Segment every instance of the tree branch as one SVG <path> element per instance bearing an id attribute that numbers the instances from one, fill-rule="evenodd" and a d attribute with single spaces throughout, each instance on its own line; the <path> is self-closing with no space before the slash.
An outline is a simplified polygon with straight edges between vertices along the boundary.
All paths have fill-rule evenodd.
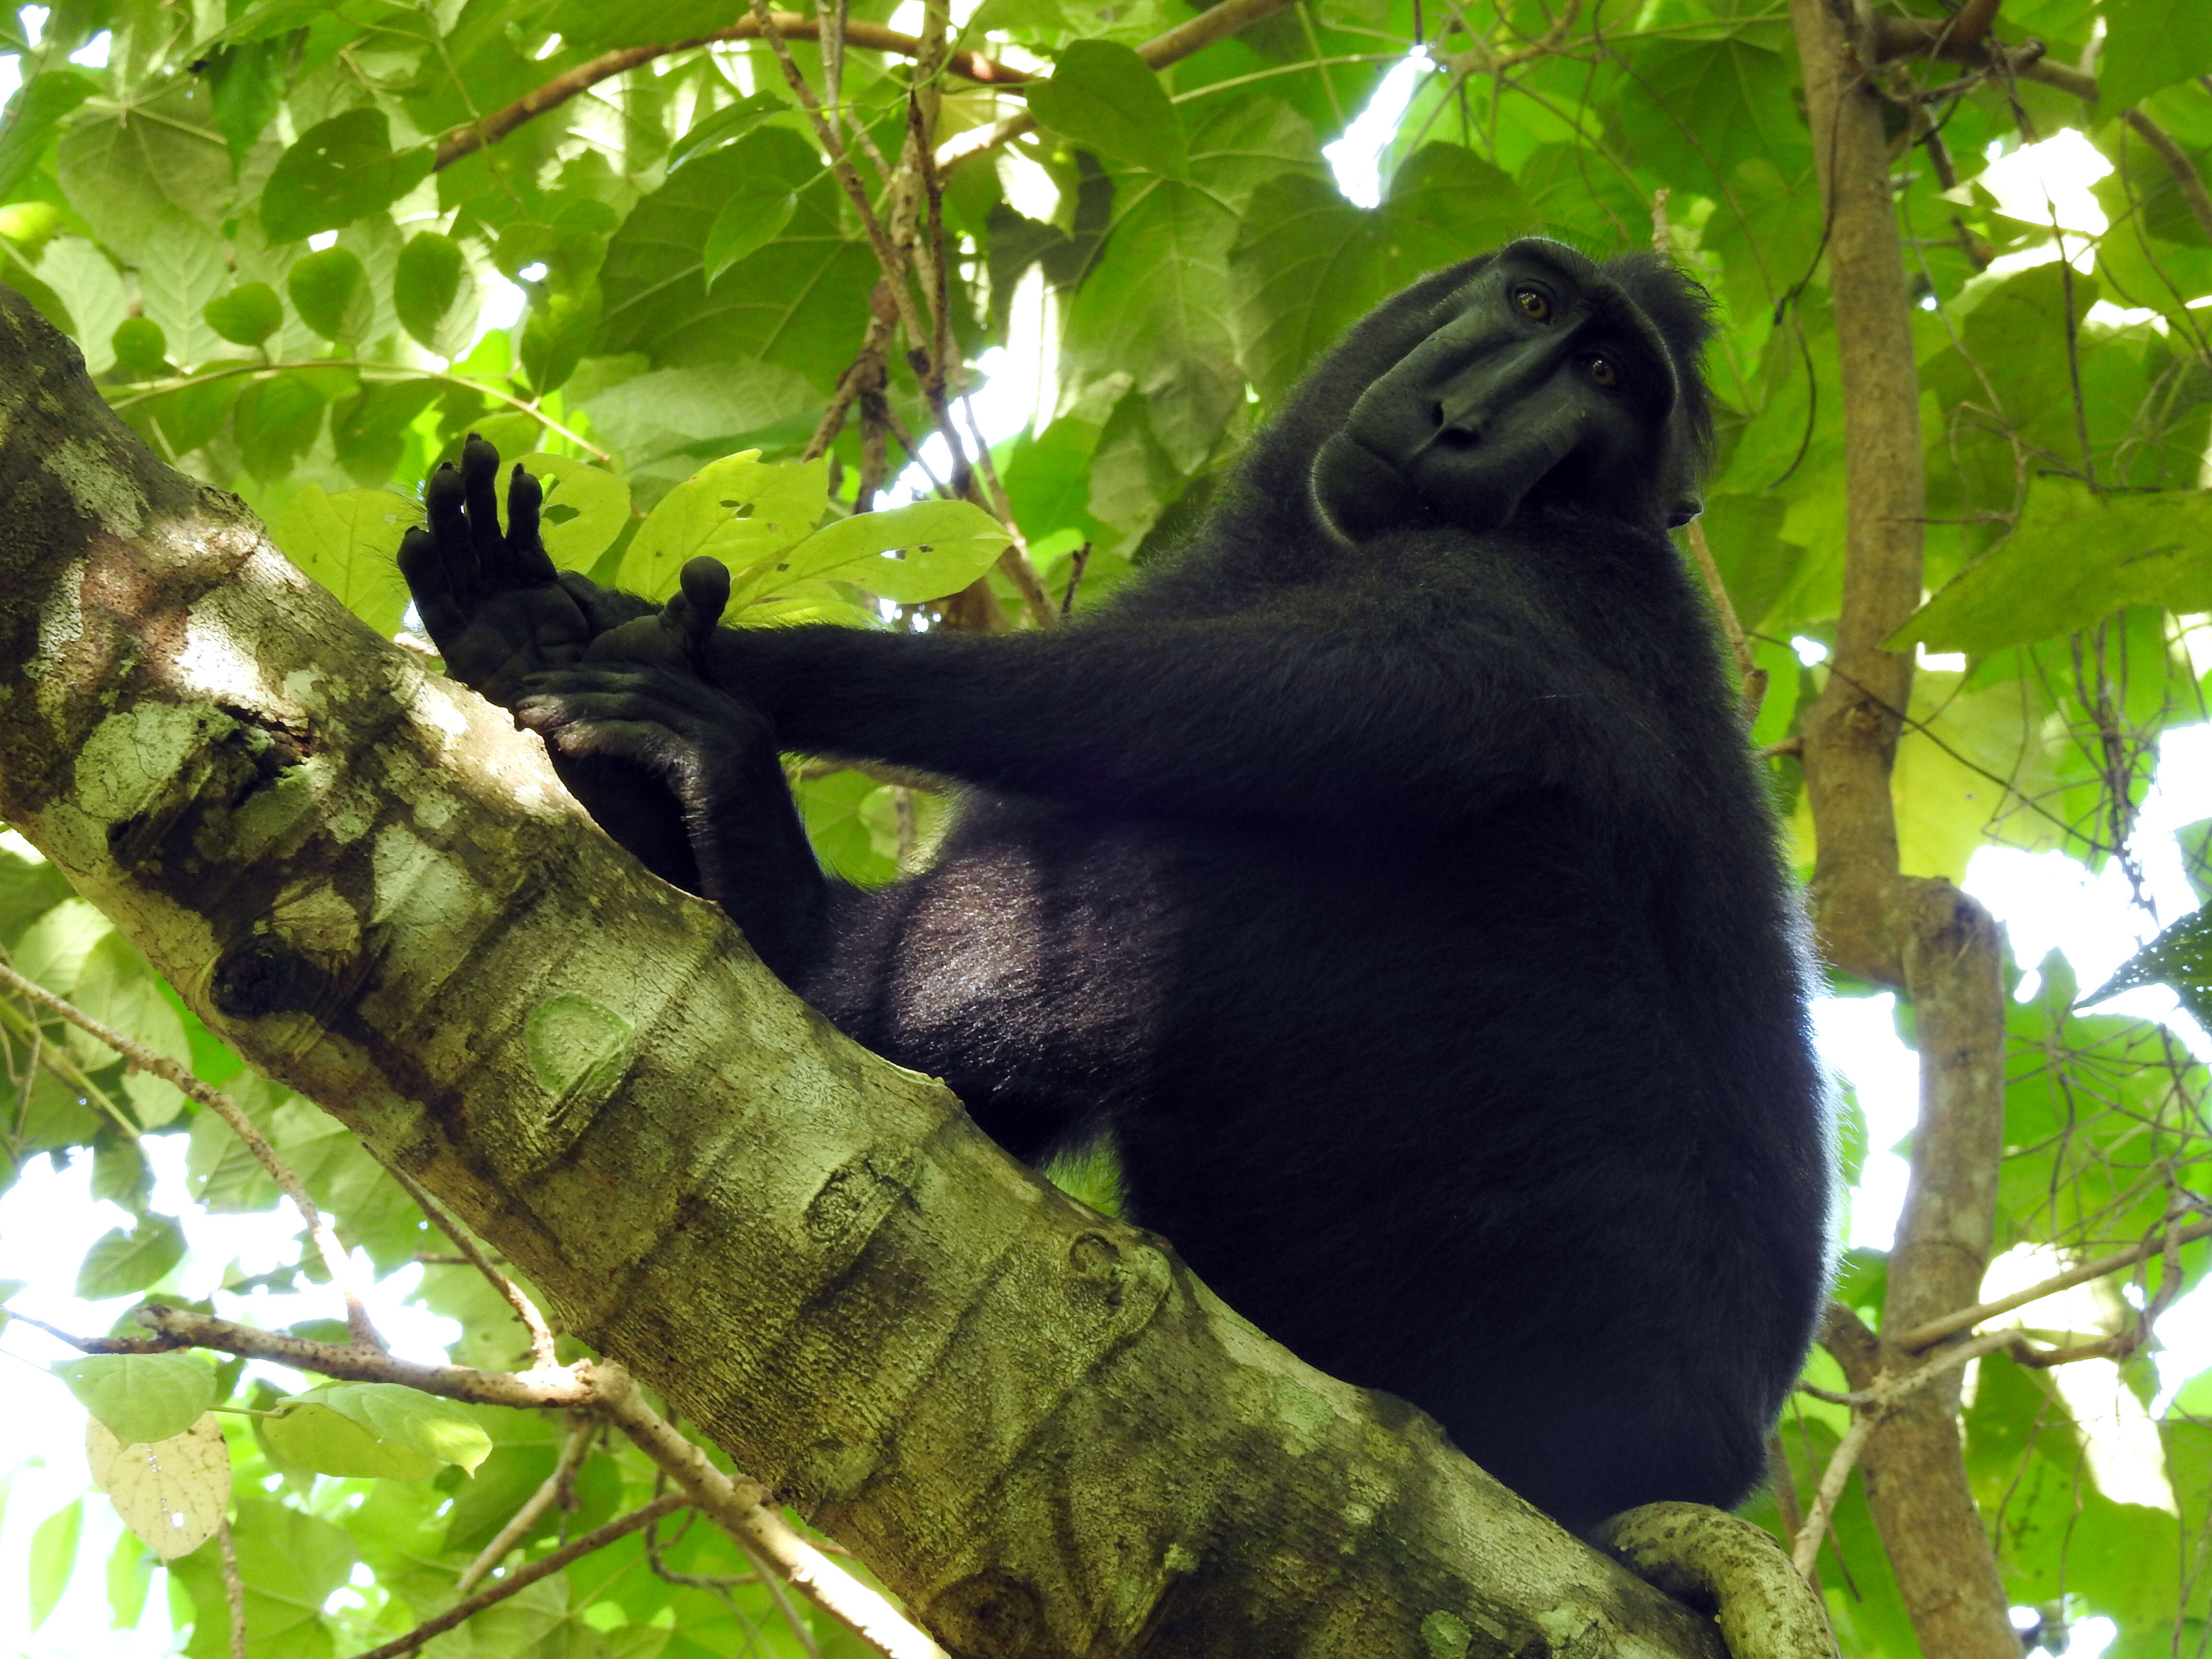
<path id="1" fill-rule="evenodd" d="M 1224 0 L 1137 47 L 1138 55 L 1155 70 L 1176 62 L 1291 3 L 1291 0 Z M 941 171 L 994 149 L 1035 129 L 1035 118 L 1025 111 L 990 125 L 969 130 L 939 144 L 934 161 Z"/>
<path id="2" fill-rule="evenodd" d="M 598 83 L 663 57 L 719 43 L 763 38 L 758 17 L 747 17 L 714 33 L 675 41 L 611 50 L 571 69 L 477 121 L 452 129 L 438 143 L 433 170 L 444 168 L 488 145 L 497 143 L 534 118 L 561 106 Z M 1012 86 L 1040 77 L 966 50 L 955 50 L 945 60 L 951 71 L 977 84 Z M 846 44 L 910 58 L 919 56 L 922 43 L 915 38 L 878 23 L 848 20 L 843 26 Z M 776 28 L 787 38 L 820 40 L 821 22 L 797 13 L 771 13 Z"/>
<path id="3" fill-rule="evenodd" d="M 690 1504 L 688 1493 L 668 1492 L 558 1548 L 538 1560 L 520 1565 L 507 1576 L 392 1641 L 356 1656 L 354 1659 L 402 1659 L 435 1637 L 580 1559 Z"/>
<path id="4" fill-rule="evenodd" d="M 2188 209 L 2203 229 L 2212 234 L 2212 196 L 2186 150 L 2139 106 L 2124 111 L 2123 118 L 2166 163 Z"/>
<path id="5" fill-rule="evenodd" d="M 1918 1351 L 1986 1320 L 2134 1265 L 2164 1251 L 2212 1236 L 2212 1221 L 2205 1221 L 2159 1233 L 2135 1245 L 2094 1259 L 2012 1294 L 1969 1307 L 1917 1325 L 1890 1339 L 1897 1348 Z"/>

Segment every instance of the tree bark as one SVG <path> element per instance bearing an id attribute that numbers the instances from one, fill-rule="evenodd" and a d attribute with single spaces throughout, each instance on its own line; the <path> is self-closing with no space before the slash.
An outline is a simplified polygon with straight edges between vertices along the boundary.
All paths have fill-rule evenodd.
<path id="1" fill-rule="evenodd" d="M 1827 682 L 1807 721 L 1802 757 L 1818 844 L 1814 910 L 1827 959 L 1863 977 L 1901 987 L 1915 1009 L 1922 1091 L 1908 1195 L 1890 1261 L 1882 1328 L 1899 1331 L 1976 1300 L 1990 1246 L 2002 1140 L 2004 1021 L 1997 928 L 1982 908 L 1948 882 L 1901 875 L 1889 779 L 1911 685 L 1912 656 L 1883 647 L 1921 601 L 1924 480 L 1909 296 L 1879 101 L 1863 68 L 1876 63 L 1868 18 L 1848 0 L 1790 0 L 1828 228 L 1828 272 L 1840 362 L 1848 497 L 1844 603 Z M 2018 1659 L 2003 1588 L 1964 1472 L 1956 1376 L 1918 1390 L 1872 1431 L 1863 1463 L 1869 1500 L 1923 1651 L 1951 1659 Z M 1902 1370 L 1912 1357 L 1885 1350 L 1884 1370 Z"/>
<path id="2" fill-rule="evenodd" d="M 165 469 L 105 407 L 70 347 L 15 295 L 0 289 L 0 812 L 125 929 L 225 1042 L 330 1111 L 516 1262 L 568 1328 L 634 1369 L 749 1473 L 858 1549 L 936 1637 L 957 1655 L 1409 1656 L 1722 1656 L 1714 1626 L 1540 1517 L 1450 1449 L 1426 1417 L 1307 1368 L 1213 1299 L 1161 1240 L 1089 1212 L 1000 1153 L 941 1086 L 856 1048 L 762 969 L 720 912 L 653 880 L 595 830 L 507 718 L 368 631 L 277 556 L 239 501 Z"/>

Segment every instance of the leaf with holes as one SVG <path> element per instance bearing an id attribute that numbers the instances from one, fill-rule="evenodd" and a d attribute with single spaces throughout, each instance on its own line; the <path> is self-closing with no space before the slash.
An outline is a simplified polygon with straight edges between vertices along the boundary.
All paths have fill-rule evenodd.
<path id="1" fill-rule="evenodd" d="M 263 192 L 258 215 L 264 232 L 272 244 L 296 241 L 319 232 L 339 228 L 392 204 L 428 174 L 433 160 L 430 146 L 420 145 L 395 154 L 392 148 L 387 118 L 380 110 L 362 106 L 311 126 L 279 159 Z"/>

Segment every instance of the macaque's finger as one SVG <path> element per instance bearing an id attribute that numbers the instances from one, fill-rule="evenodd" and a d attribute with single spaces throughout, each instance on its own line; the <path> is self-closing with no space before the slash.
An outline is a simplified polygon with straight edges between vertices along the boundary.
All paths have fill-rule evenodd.
<path id="1" fill-rule="evenodd" d="M 704 653 L 727 605 L 732 584 L 727 567 L 710 556 L 700 556 L 688 562 L 680 574 L 680 592 L 672 599 L 663 612 L 663 622 L 684 654 L 695 661 Z"/>
<path id="2" fill-rule="evenodd" d="M 510 586 L 538 585 L 554 581 L 558 573 L 543 546 L 540 528 L 540 511 L 543 501 L 543 486 L 518 463 L 511 471 L 507 499 L 507 530 L 498 565 L 492 574 L 495 580 Z"/>
<path id="3" fill-rule="evenodd" d="M 472 432 L 467 436 L 463 447 L 460 474 L 471 540 L 487 579 L 497 568 L 501 539 L 497 506 L 497 449 L 489 442 Z"/>

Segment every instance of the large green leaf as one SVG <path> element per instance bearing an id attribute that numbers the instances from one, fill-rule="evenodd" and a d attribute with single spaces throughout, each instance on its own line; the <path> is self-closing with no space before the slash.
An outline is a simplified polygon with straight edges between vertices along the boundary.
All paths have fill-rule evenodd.
<path id="1" fill-rule="evenodd" d="M 1190 156 L 1181 118 L 1156 73 L 1130 46 L 1103 40 L 1075 41 L 1060 55 L 1051 78 L 1025 87 L 1029 107 L 1040 123 L 1085 147 L 1161 176 L 1181 179 L 1189 173 Z"/>
<path id="2" fill-rule="evenodd" d="M 174 1218 L 150 1215 L 142 1218 L 130 1232 L 113 1228 L 94 1243 L 81 1264 L 76 1283 L 76 1294 L 88 1300 L 100 1300 L 151 1289 L 184 1259 L 185 1239 Z"/>
<path id="3" fill-rule="evenodd" d="M 37 163 L 43 149 L 63 119 L 100 88 L 96 81 L 72 69 L 60 66 L 39 74 L 21 86 L 8 103 L 4 120 L 0 122 L 0 200 L 12 199 L 20 183 Z"/>
<path id="4" fill-rule="evenodd" d="M 185 1431 L 217 1398 L 214 1369 L 204 1357 L 185 1352 L 149 1354 L 90 1355 L 58 1364 L 53 1370 L 79 1401 L 125 1445 L 167 1439 Z"/>
<path id="5" fill-rule="evenodd" d="M 826 390 L 851 360 L 878 271 L 872 252 L 842 229 L 838 191 L 809 145 L 789 131 L 769 128 L 679 167 L 631 213 L 610 244 L 600 276 L 604 303 L 598 351 L 644 351 L 657 365 L 685 366 L 705 362 L 761 361 L 794 370 Z M 704 270 L 707 241 L 730 198 L 769 182 L 795 196 L 795 211 L 780 234 L 708 283 Z"/>
<path id="6" fill-rule="evenodd" d="M 827 461 L 779 465 L 761 463 L 756 452 L 746 452 L 714 463 L 672 491 L 649 514 L 624 552 L 618 576 L 620 586 L 650 598 L 664 599 L 676 592 L 678 572 L 692 557 L 716 556 L 740 575 L 807 535 L 827 507 Z"/>
<path id="7" fill-rule="evenodd" d="M 920 604 L 956 592 L 985 574 L 1010 541 L 1003 526 L 979 507 L 963 501 L 927 501 L 848 518 L 821 530 L 787 550 L 775 567 L 754 575 L 742 598 L 733 592 L 733 606 L 788 580 L 822 578 L 848 581 L 899 604 Z M 885 556 L 902 550 L 904 557 Z"/>
<path id="8" fill-rule="evenodd" d="M 1288 171 L 1315 173 L 1311 132 L 1287 105 L 1257 96 L 1212 100 L 1192 133 L 1189 180 L 1138 179 L 1116 195 L 1117 218 L 1103 257 L 1085 282 L 1070 312 L 1065 351 L 1066 367 L 1079 386 L 1127 374 L 1147 401 L 1151 432 L 1176 471 L 1194 471 L 1219 445 L 1232 412 L 1243 400 L 1243 374 L 1237 363 L 1229 259 L 1246 203 L 1267 179 Z"/>
<path id="9" fill-rule="evenodd" d="M 309 128 L 280 158 L 261 195 L 258 217 L 270 242 L 279 244 L 302 240 L 317 232 L 339 228 L 398 199 L 429 173 L 433 157 L 428 145 L 393 153 L 388 121 L 382 111 L 365 106 L 341 113 Z"/>
<path id="10" fill-rule="evenodd" d="M 387 489 L 354 489 L 330 495 L 311 483 L 297 491 L 270 528 L 270 538 L 289 559 L 380 635 L 389 636 L 398 629 L 408 599 L 392 560 L 405 528 L 421 520 L 415 504 Z"/>
<path id="11" fill-rule="evenodd" d="M 110 933 L 88 952 L 78 974 L 74 999 L 85 1012 L 121 1035 L 165 1057 L 188 1065 L 191 1057 L 180 1017 L 162 994 L 158 978 L 138 949 L 119 933 Z M 184 1099 L 174 1085 L 148 1073 L 134 1071 L 125 1078 L 124 1088 L 144 1127 L 155 1127 L 172 1121 L 183 1108 Z M 106 1045 L 75 1026 L 67 1034 L 71 1050 L 88 1070 L 111 1064 L 115 1056 Z"/>
<path id="12" fill-rule="evenodd" d="M 232 173 L 227 145 L 214 127 L 210 91 L 192 76 L 184 75 L 152 96 L 123 104 L 109 113 L 72 127 L 59 142 L 57 177 L 70 204 L 108 250 L 131 259 L 142 251 L 149 229 L 173 206 L 210 228 L 219 224 L 232 198 Z"/>
<path id="13" fill-rule="evenodd" d="M 2172 82 L 2212 70 L 2212 9 L 2197 0 L 2106 0 L 2102 10 L 2107 30 L 2097 62 L 2100 101 L 2106 110 L 2118 110 Z"/>
<path id="14" fill-rule="evenodd" d="M 2197 490 L 2095 495 L 2070 478 L 2038 479 L 2018 527 L 1993 552 L 1952 580 L 1895 633 L 1892 648 L 1917 641 L 1936 650 L 1984 653 L 2064 634 L 2128 605 L 2148 605 L 2181 612 L 2212 610 L 2212 492 Z"/>
<path id="15" fill-rule="evenodd" d="M 459 356 L 468 345 L 478 312 L 478 293 L 459 243 L 438 233 L 422 233 L 410 239 L 397 261 L 394 288 L 395 307 L 401 324 L 423 347 L 449 358 Z"/>
<path id="16" fill-rule="evenodd" d="M 51 1614 L 66 1589 L 75 1566 L 82 1528 L 83 1505 L 82 1498 L 74 1500 L 41 1522 L 32 1535 L 28 1564 L 29 1627 L 35 1629 Z"/>

